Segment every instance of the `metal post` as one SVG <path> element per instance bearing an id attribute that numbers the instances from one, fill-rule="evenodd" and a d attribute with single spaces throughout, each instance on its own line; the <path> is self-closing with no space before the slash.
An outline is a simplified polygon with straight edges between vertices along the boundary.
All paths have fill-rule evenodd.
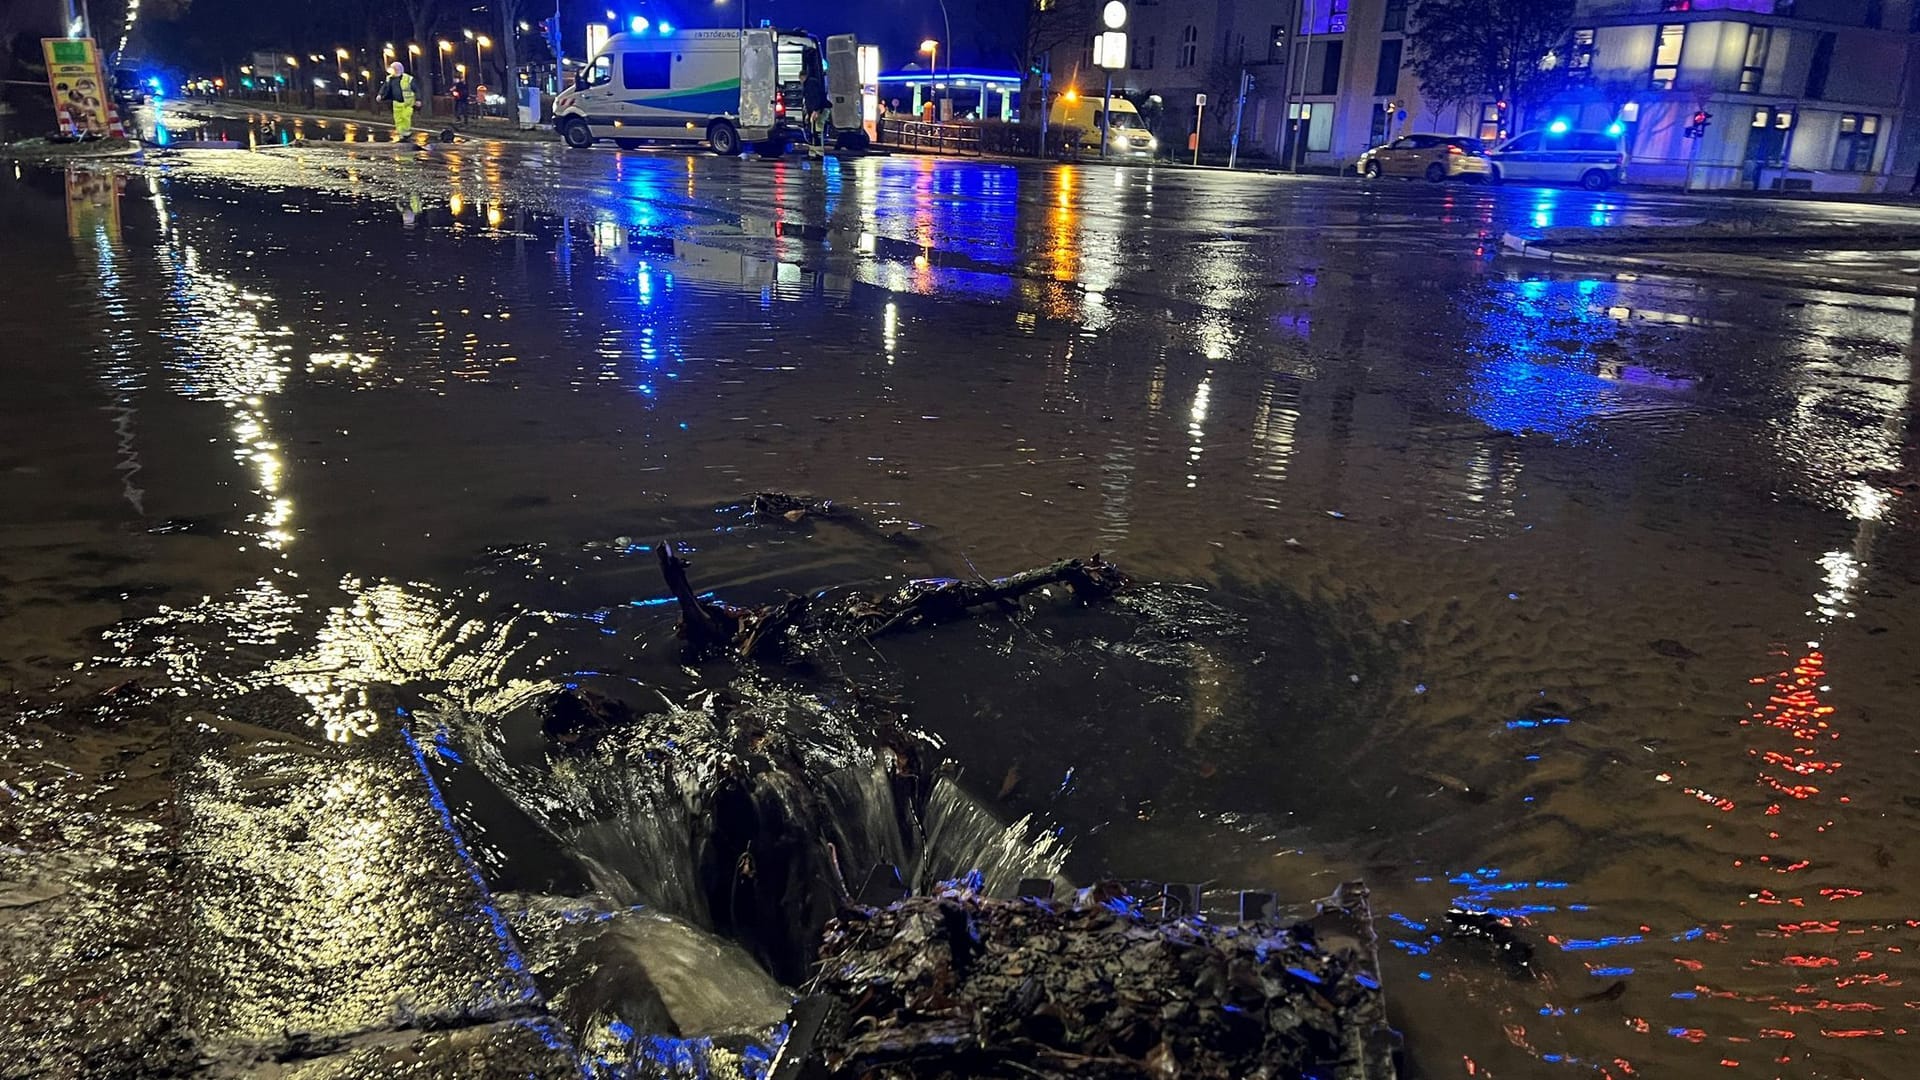
<path id="1" fill-rule="evenodd" d="M 1280 113 L 1279 138 L 1274 149 L 1275 158 L 1280 157 L 1285 143 L 1293 97 L 1292 86 L 1294 43 L 1294 35 L 1299 25 L 1300 0 L 1294 0 L 1288 11 L 1288 22 L 1281 73 L 1282 99 Z"/>
<path id="2" fill-rule="evenodd" d="M 1112 86 L 1112 68 L 1107 68 L 1105 97 L 1102 104 L 1100 155 L 1103 160 L 1107 157 L 1108 135 L 1110 126 Z"/>
<path id="3" fill-rule="evenodd" d="M 1194 143 L 1193 164 L 1197 167 L 1199 163 L 1200 155 L 1201 133 L 1203 129 L 1204 113 L 1205 104 L 1203 100 L 1196 104 L 1196 122 L 1194 132 Z"/>
<path id="4" fill-rule="evenodd" d="M 1781 191 L 1785 192 L 1787 179 L 1791 169 L 1791 149 L 1794 135 L 1797 130 L 1798 122 L 1798 107 L 1791 113 L 1791 120 L 1785 135 L 1781 152 L 1781 161 L 1779 181 Z M 1779 111 L 1775 110 L 1776 119 Z"/>
<path id="5" fill-rule="evenodd" d="M 1039 157 L 1046 158 L 1047 148 L 1050 118 L 1050 96 L 1049 92 L 1051 75 L 1050 49 L 1042 53 L 1042 69 L 1040 77 L 1040 116 Z"/>
<path id="6" fill-rule="evenodd" d="M 1300 73 L 1298 103 L 1300 117 L 1296 122 L 1289 115 L 1287 122 L 1295 125 L 1293 132 L 1293 143 L 1288 151 L 1288 170 L 1297 173 L 1303 156 L 1307 122 L 1309 118 L 1310 106 L 1305 100 L 1307 72 L 1310 66 L 1313 37 L 1313 0 L 1304 0 L 1305 10 L 1305 34 L 1299 67 Z"/>
<path id="7" fill-rule="evenodd" d="M 1237 163 L 1237 150 L 1240 139 L 1244 107 L 1251 78 L 1250 73 L 1243 69 L 1240 75 L 1240 92 L 1237 100 L 1233 133 L 1230 144 L 1230 151 L 1228 167 L 1231 171 Z"/>
<path id="8" fill-rule="evenodd" d="M 956 44 L 953 40 L 950 21 L 944 0 L 939 0 L 946 37 L 946 43 L 949 56 L 947 68 L 950 76 L 952 57 Z M 948 115 L 938 117 L 943 121 L 951 119 L 951 80 L 949 77 L 946 95 L 947 105 L 945 111 Z M 935 58 L 937 67 L 937 52 Z"/>

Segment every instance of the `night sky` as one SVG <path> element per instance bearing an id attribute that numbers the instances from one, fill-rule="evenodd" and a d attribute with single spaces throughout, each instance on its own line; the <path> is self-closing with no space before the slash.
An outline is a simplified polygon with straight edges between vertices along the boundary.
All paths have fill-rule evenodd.
<path id="1" fill-rule="evenodd" d="M 364 20 L 356 13 L 371 7 L 379 21 L 376 36 L 383 41 L 406 41 L 411 34 L 401 0 L 365 0 L 324 6 L 308 0 L 193 0 L 185 15 L 174 21 L 144 20 L 129 51 L 146 62 L 188 74 L 244 62 L 254 50 L 330 53 L 335 45 L 357 46 L 365 41 Z M 851 32 L 882 47 L 883 66 L 891 71 L 914 61 L 917 44 L 924 38 L 946 39 L 939 4 L 933 0 L 880 0 L 868 6 L 837 0 L 620 0 L 611 7 L 623 18 L 639 13 L 684 27 L 737 26 L 743 1 L 753 24 L 767 18 L 779 26 L 803 28 L 821 34 Z M 956 66 L 1015 68 L 1022 35 L 1026 0 L 947 0 L 957 49 L 952 58 Z M 606 20 L 607 0 L 562 0 L 568 56 L 583 52 L 585 22 Z M 492 32 L 495 22 L 482 5 L 445 3 L 434 36 L 458 39 L 461 27 Z M 527 13 L 535 21 L 552 8 Z M 544 0 L 529 0 L 530 9 Z"/>

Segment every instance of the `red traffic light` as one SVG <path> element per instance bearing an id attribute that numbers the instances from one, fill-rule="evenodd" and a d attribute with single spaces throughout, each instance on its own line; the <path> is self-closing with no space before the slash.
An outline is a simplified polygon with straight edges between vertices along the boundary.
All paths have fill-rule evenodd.
<path id="1" fill-rule="evenodd" d="M 1710 114 L 1703 110 L 1693 113 L 1693 123 L 1698 126 L 1704 126 L 1710 118 Z"/>

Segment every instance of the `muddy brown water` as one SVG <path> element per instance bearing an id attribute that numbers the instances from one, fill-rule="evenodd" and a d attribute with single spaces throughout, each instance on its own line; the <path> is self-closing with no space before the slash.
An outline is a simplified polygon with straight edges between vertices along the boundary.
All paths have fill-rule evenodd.
<path id="1" fill-rule="evenodd" d="M 650 545 L 668 536 L 689 546 L 697 585 L 744 602 L 838 584 L 1005 572 L 1099 550 L 1154 587 L 1149 606 L 981 620 L 855 650 L 995 814 L 1055 831 L 1076 881 L 1109 873 L 1319 894 L 1354 876 L 1373 887 L 1394 1010 L 1415 1075 L 1623 1075 L 1908 1076 L 1914 1064 L 1916 745 L 1909 705 L 1916 678 L 1912 302 L 1710 281 L 1539 273 L 1491 257 L 1504 228 L 1691 214 L 1673 199 L 887 160 L 821 166 L 487 146 L 398 153 L 347 147 L 177 154 L 114 173 L 14 170 L 1 180 L 0 672 L 23 695 L 71 695 L 135 674 L 222 718 L 154 763 L 223 869 L 180 869 L 199 897 L 121 982 L 193 972 L 169 992 L 185 1026 L 260 1033 L 287 1000 L 377 1029 L 404 988 L 509 1010 L 529 992 L 484 890 L 566 891 L 580 876 L 461 755 L 462 728 L 396 730 L 421 713 L 505 726 L 506 753 L 540 755 L 523 715 L 532 688 L 575 682 L 646 701 L 687 701 L 736 679 L 725 666 L 682 663 Z M 116 736 L 30 712 L 7 735 L 11 859 L 123 846 L 96 800 L 152 778 L 115 769 Z M 912 539 L 904 544 L 823 523 L 786 529 L 747 522 L 740 497 L 766 487 L 837 499 Z M 1538 949 L 1534 981 L 1435 935 L 1455 903 L 1508 912 Z M 274 882 L 280 939 L 219 936 L 245 909 L 229 877 Z M 122 878 L 97 878 L 87 926 L 125 926 L 153 901 Z M 423 947 L 388 920 L 466 904 L 483 913 Z M 61 1039 L 152 1037 L 82 1013 Z M 161 794 L 130 819 L 173 820 Z"/>

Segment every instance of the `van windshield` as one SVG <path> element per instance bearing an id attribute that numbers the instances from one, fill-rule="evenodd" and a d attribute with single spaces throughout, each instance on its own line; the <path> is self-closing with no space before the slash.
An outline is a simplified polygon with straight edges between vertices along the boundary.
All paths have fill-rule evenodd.
<path id="1" fill-rule="evenodd" d="M 1147 130 L 1138 113 L 1116 111 L 1111 114 L 1110 130 Z M 1102 113 L 1099 109 L 1093 113 L 1093 123 L 1096 128 L 1102 123 Z"/>

